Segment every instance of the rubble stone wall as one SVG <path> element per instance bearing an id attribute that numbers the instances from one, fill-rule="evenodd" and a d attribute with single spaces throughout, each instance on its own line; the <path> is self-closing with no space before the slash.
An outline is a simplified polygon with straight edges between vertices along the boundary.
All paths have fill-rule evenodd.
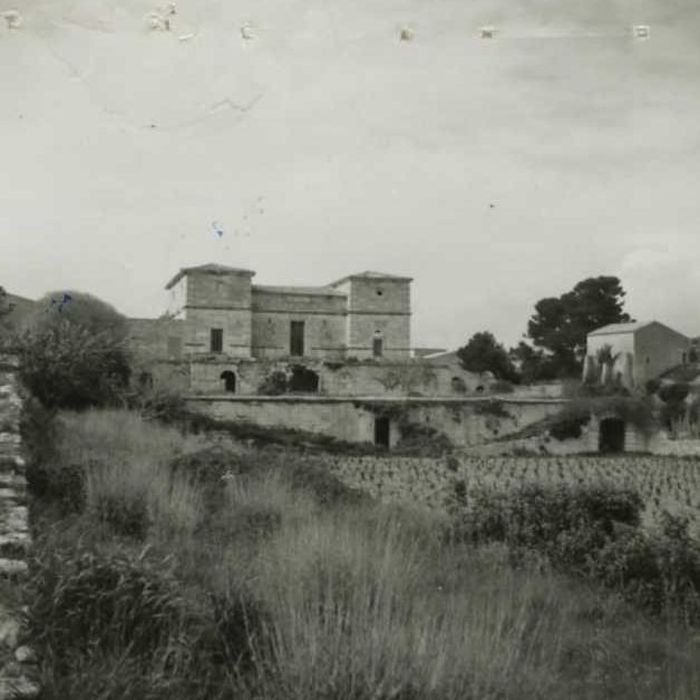
<path id="1" fill-rule="evenodd" d="M 29 528 L 25 465 L 20 434 L 20 416 L 22 408 L 22 396 L 17 377 L 17 359 L 10 355 L 0 353 L 0 700 L 15 698 L 33 698 L 39 694 L 37 665 L 34 651 L 27 644 L 22 622 L 24 609 L 22 584 L 28 573 L 27 559 L 31 543 Z"/>

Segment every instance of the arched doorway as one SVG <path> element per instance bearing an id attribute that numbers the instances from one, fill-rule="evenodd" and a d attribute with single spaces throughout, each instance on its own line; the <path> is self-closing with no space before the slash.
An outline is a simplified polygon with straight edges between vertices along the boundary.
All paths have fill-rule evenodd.
<path id="1" fill-rule="evenodd" d="M 599 429 L 599 451 L 602 453 L 611 454 L 624 452 L 625 446 L 625 439 L 626 425 L 624 421 L 618 418 L 611 417 L 600 420 Z"/>
<path id="2" fill-rule="evenodd" d="M 236 389 L 236 377 L 235 373 L 229 370 L 223 371 L 220 376 L 220 379 L 224 381 L 224 388 L 226 392 L 235 393 Z"/>
<path id="3" fill-rule="evenodd" d="M 288 383 L 289 392 L 312 393 L 318 393 L 320 376 L 314 371 L 306 367 L 299 365 L 292 366 L 292 373 Z"/>

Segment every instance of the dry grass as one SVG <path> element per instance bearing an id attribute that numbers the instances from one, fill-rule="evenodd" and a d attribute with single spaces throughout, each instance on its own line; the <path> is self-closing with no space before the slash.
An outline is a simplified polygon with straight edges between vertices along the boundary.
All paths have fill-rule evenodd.
<path id="1" fill-rule="evenodd" d="M 162 534 L 168 532 L 181 536 L 191 535 L 203 517 L 202 493 L 183 475 L 171 473 L 170 463 L 175 456 L 195 450 L 201 445 L 198 440 L 187 438 L 174 429 L 146 422 L 136 414 L 125 411 L 111 410 L 102 411 L 92 410 L 82 414 L 66 413 L 62 415 L 58 450 L 60 462 L 81 466 L 84 474 L 85 509 L 100 521 L 105 521 L 122 534 L 142 534 L 149 528 L 156 528 Z"/>
<path id="2" fill-rule="evenodd" d="M 76 532 L 94 527 L 108 501 L 122 504 L 125 521 L 146 509 L 148 525 L 130 548 L 136 561 L 146 545 L 170 557 L 184 597 L 195 611 L 204 611 L 209 597 L 255 602 L 248 619 L 226 629 L 254 632 L 254 657 L 246 668 L 220 667 L 230 662 L 209 660 L 180 671 L 134 665 L 127 649 L 107 657 L 78 657 L 71 671 L 45 665 L 46 698 L 159 698 L 197 700 L 208 698 L 250 698 L 270 700 L 514 700 L 524 698 L 598 700 L 691 700 L 700 684 L 699 649 L 690 632 L 647 621 L 614 599 L 536 568 L 511 569 L 501 548 L 473 549 L 445 541 L 441 536 L 445 522 L 443 515 L 415 507 L 389 506 L 376 503 L 324 508 L 281 469 L 222 479 L 222 502 L 215 513 L 205 512 L 199 486 L 167 470 L 173 456 L 197 449 L 199 442 L 121 411 L 64 415 L 58 462 L 82 464 L 86 470 L 86 510 L 67 526 L 61 522 L 46 523 L 36 547 L 71 555 Z M 196 627 L 208 633 L 221 621 L 209 613 L 196 612 Z M 96 550 L 107 552 L 113 547 L 113 534 L 108 527 L 97 535 Z M 169 644 L 183 644 L 178 628 Z M 215 692 L 204 680 L 218 676 Z"/>

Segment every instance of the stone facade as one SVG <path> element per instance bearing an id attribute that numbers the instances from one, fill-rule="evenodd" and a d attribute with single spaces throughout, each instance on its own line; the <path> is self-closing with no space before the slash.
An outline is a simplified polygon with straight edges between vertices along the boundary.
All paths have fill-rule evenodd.
<path id="1" fill-rule="evenodd" d="M 499 437 L 521 430 L 559 412 L 566 401 L 558 400 L 486 399 L 468 399 L 387 397 L 383 399 L 367 399 L 347 397 L 300 396 L 292 397 L 234 397 L 190 396 L 186 401 L 190 410 L 220 421 L 232 421 L 270 427 L 293 429 L 329 436 L 346 442 L 384 444 L 388 447 L 394 447 L 402 436 L 426 430 L 442 435 L 457 447 L 484 445 Z M 382 443 L 381 426 L 383 421 L 386 429 Z"/>
<path id="2" fill-rule="evenodd" d="M 155 384 L 183 393 L 198 395 L 236 394 L 242 396 L 260 395 L 262 386 L 271 375 L 279 372 L 289 377 L 295 367 L 302 366 L 318 374 L 318 387 L 313 393 L 322 396 L 362 396 L 366 397 L 433 396 L 455 397 L 481 394 L 484 389 L 483 378 L 458 367 L 430 364 L 414 359 L 403 361 L 333 361 L 306 359 L 300 360 L 244 359 L 221 356 L 189 359 L 189 361 L 165 360 L 143 363 L 143 371 L 151 376 Z M 227 386 L 226 377 L 233 374 L 235 387 Z"/>
<path id="3" fill-rule="evenodd" d="M 253 358 L 276 359 L 288 357 L 338 360 L 350 357 L 360 359 L 379 357 L 391 360 L 408 359 L 411 355 L 410 320 L 410 278 L 371 272 L 358 273 L 321 287 L 278 287 L 252 284 L 253 271 L 210 264 L 182 269 L 166 285 L 170 298 L 166 320 L 133 319 L 132 332 L 137 346 L 151 345 L 151 349 L 164 354 L 163 343 L 169 338 L 174 349 L 177 337 L 181 338 L 181 352 L 188 356 L 220 354 L 233 358 Z"/>
<path id="4" fill-rule="evenodd" d="M 130 319 L 130 344 L 142 367 L 134 375 L 176 390 L 196 394 L 233 392 L 247 396 L 257 395 L 263 382 L 274 372 L 291 373 L 296 366 L 304 366 L 320 377 L 314 393 L 325 395 L 363 395 L 367 396 L 400 395 L 454 396 L 484 389 L 478 377 L 446 363 L 427 363 L 412 357 L 410 324 L 411 312 L 410 278 L 366 271 L 320 287 L 279 287 L 253 284 L 254 271 L 211 264 L 181 269 L 166 285 L 170 298 L 167 314 L 158 319 Z"/>
<path id="5" fill-rule="evenodd" d="M 25 462 L 23 457 L 19 426 L 22 402 L 16 377 L 17 363 L 15 358 L 0 353 L 0 576 L 4 580 L 0 602 L 0 700 L 15 698 L 31 698 L 39 695 L 37 666 L 34 652 L 27 645 L 20 622 L 22 617 L 20 581 L 26 576 L 28 568 L 26 559 L 31 542 L 29 530 L 25 473 Z"/>

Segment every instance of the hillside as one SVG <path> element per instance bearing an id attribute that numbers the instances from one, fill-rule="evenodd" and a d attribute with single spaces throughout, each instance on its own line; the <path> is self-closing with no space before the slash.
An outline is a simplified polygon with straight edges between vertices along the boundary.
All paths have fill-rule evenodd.
<path id="1" fill-rule="evenodd" d="M 0 291 L 0 300 L 3 309 L 9 309 L 9 313 L 1 317 L 5 326 L 15 329 L 19 328 L 22 322 L 34 308 L 37 303 L 32 300 L 6 291 L 3 295 Z"/>

